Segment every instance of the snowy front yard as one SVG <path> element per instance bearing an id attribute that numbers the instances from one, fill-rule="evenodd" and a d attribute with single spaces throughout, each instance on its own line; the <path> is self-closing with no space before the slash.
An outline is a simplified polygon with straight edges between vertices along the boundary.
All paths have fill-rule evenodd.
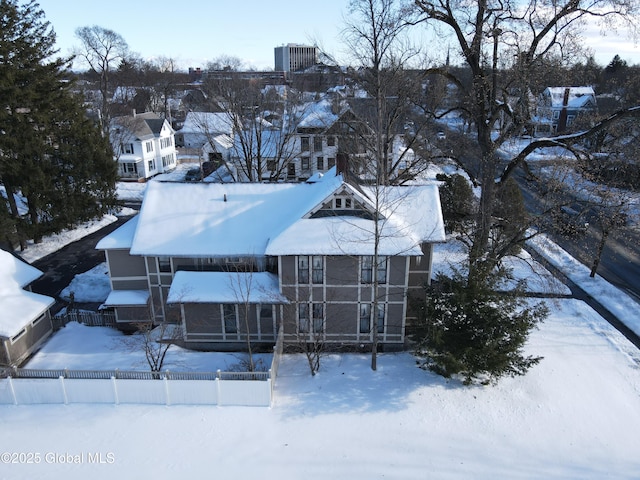
<path id="1" fill-rule="evenodd" d="M 637 478 L 640 467 L 636 438 L 640 427 L 640 352 L 583 303 L 573 300 L 560 300 L 551 305 L 553 314 L 531 338 L 528 351 L 546 357 L 524 377 L 508 378 L 491 387 L 466 387 L 417 368 L 411 353 L 380 355 L 378 372 L 371 372 L 367 355 L 333 355 L 325 359 L 318 377 L 310 377 L 304 358 L 290 355 L 284 357 L 276 384 L 274 408 L 105 405 L 53 405 L 7 406 L 0 408 L 0 428 L 6 433 L 0 441 L 0 452 L 39 452 L 43 460 L 38 464 L 3 464 L 0 477 L 16 479 L 51 478 L 81 479 L 144 478 L 241 478 L 316 479 L 533 478 Z M 85 360 L 104 365 L 120 354 L 106 338 L 109 329 L 72 327 L 70 336 L 81 335 L 76 341 L 86 342 Z M 105 464 L 91 463 L 88 453 L 101 453 Z M 80 464 L 62 463 L 64 453 L 80 460 Z"/>

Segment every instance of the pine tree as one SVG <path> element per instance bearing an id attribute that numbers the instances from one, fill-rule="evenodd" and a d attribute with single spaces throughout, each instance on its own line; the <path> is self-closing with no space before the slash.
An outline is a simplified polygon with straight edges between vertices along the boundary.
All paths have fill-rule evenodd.
<path id="1" fill-rule="evenodd" d="M 470 283 L 463 275 L 454 274 L 452 278 L 439 275 L 433 285 L 428 287 L 425 301 L 413 337 L 417 344 L 416 353 L 426 358 L 422 366 L 446 377 L 461 376 L 465 384 L 480 382 L 486 384 L 505 376 L 523 375 L 531 367 L 539 362 L 541 358 L 523 355 L 523 348 L 531 330 L 547 316 L 547 309 L 543 302 L 532 306 L 527 303 L 520 288 L 507 292 L 498 292 L 505 285 L 504 281 L 509 278 L 509 272 L 499 268 L 481 282 Z"/>
<path id="2" fill-rule="evenodd" d="M 14 228 L 22 248 L 29 237 L 37 241 L 45 234 L 58 231 L 75 223 L 100 214 L 115 204 L 115 184 L 117 172 L 108 142 L 102 137 L 100 130 L 87 119 L 80 100 L 71 93 L 72 84 L 69 80 L 67 59 L 52 59 L 55 54 L 55 35 L 38 4 L 34 0 L 22 5 L 16 0 L 0 0 L 0 126 L 0 181 L 5 187 L 11 220 L 7 228 Z M 21 194 L 26 200 L 28 215 L 23 217 L 13 194 Z"/>

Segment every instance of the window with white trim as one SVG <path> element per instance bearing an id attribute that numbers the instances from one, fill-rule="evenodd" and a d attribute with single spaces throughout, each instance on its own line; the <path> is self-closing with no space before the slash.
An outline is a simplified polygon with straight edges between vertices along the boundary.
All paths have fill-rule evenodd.
<path id="1" fill-rule="evenodd" d="M 374 256 L 361 256 L 361 283 L 373 283 L 373 270 Z M 379 284 L 384 284 L 387 280 L 387 266 L 388 258 L 384 256 L 379 256 L 378 259 L 377 278 L 376 279 Z"/>
<path id="2" fill-rule="evenodd" d="M 300 303 L 298 306 L 298 327 L 300 333 L 308 333 L 309 327 L 309 304 L 305 303 Z"/>
<path id="3" fill-rule="evenodd" d="M 223 310 L 224 330 L 225 334 L 236 334 L 238 331 L 237 323 L 236 306 L 235 304 L 223 304 Z"/>
<path id="4" fill-rule="evenodd" d="M 322 284 L 324 280 L 324 258 L 321 256 L 312 256 L 312 283 L 317 284 Z"/>
<path id="5" fill-rule="evenodd" d="M 360 305 L 360 323 L 359 330 L 361 334 L 370 333 L 371 325 L 371 304 L 365 303 Z M 383 304 L 377 304 L 377 313 L 376 324 L 378 333 L 384 333 L 385 319 L 385 308 Z"/>

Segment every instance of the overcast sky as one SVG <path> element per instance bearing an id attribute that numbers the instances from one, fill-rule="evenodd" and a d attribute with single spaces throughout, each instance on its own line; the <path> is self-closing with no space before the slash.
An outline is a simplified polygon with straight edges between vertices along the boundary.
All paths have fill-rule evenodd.
<path id="1" fill-rule="evenodd" d="M 349 0 L 248 0 L 242 1 L 218 0 L 37 0 L 55 31 L 61 55 L 68 55 L 73 47 L 79 44 L 74 31 L 79 27 L 96 25 L 114 30 L 126 40 L 131 50 L 148 60 L 163 56 L 177 60 L 181 68 L 203 67 L 210 61 L 222 55 L 238 57 L 249 67 L 257 69 L 274 69 L 274 47 L 288 43 L 317 44 L 340 60 L 347 58 L 348 53 L 340 36 L 345 24 Z M 618 35 L 611 33 L 603 38 L 595 27 L 587 42 L 599 63 L 606 66 L 616 53 L 631 64 L 640 64 L 640 49 L 622 33 Z M 438 41 L 442 51 L 430 57 L 444 58 L 445 42 Z"/>

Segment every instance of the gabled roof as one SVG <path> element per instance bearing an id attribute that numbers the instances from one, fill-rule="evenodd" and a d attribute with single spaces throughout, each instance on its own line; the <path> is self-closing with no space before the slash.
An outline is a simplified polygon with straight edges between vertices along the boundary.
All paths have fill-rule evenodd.
<path id="1" fill-rule="evenodd" d="M 112 124 L 117 127 L 118 126 L 128 129 L 137 140 L 144 140 L 160 136 L 162 129 L 166 122 L 170 129 L 171 128 L 167 121 L 156 113 L 150 112 L 140 114 L 136 114 L 131 116 L 123 116 L 112 118 Z"/>
<path id="2" fill-rule="evenodd" d="M 23 288 L 41 276 L 43 272 L 18 259 L 6 251 L 0 250 L 0 313 L 0 337 L 11 337 L 15 335 L 24 327 L 44 313 L 56 301 L 49 297 L 24 290 Z"/>
<path id="3" fill-rule="evenodd" d="M 372 216 L 360 215 L 354 210 L 335 211 L 337 215 L 313 216 L 320 206 L 329 204 L 335 195 L 348 195 L 359 202 L 359 210 L 370 211 L 373 207 L 371 189 L 363 189 L 365 196 L 343 181 L 342 176 L 335 176 L 335 168 L 312 183 L 265 183 L 197 184 L 149 182 L 136 227 L 131 221 L 100 241 L 97 248 L 104 249 L 130 247 L 130 254 L 137 255 L 186 257 L 216 257 L 315 254 L 371 254 L 374 225 Z M 445 240 L 444 230 L 437 185 L 407 187 L 386 187 L 380 191 L 382 237 L 380 253 L 386 255 L 421 255 L 419 245 L 424 242 L 439 242 Z"/>
<path id="4" fill-rule="evenodd" d="M 193 134 L 206 134 L 213 135 L 224 134 L 231 135 L 233 130 L 231 121 L 228 113 L 220 112 L 188 112 L 183 126 L 180 130 L 180 133 Z"/>

